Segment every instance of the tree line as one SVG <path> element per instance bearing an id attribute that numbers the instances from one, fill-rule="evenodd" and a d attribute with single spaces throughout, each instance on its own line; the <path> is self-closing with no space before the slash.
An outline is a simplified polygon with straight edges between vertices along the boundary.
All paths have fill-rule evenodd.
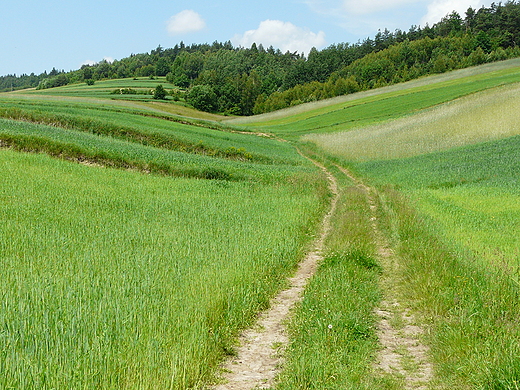
<path id="1" fill-rule="evenodd" d="M 407 31 L 380 31 L 375 36 L 353 44 L 347 43 L 334 44 L 321 50 L 313 49 L 306 56 L 296 52 L 285 52 L 269 47 L 254 44 L 249 48 L 235 47 L 229 42 L 222 43 L 185 45 L 181 42 L 172 48 L 165 49 L 160 46 L 148 53 L 134 54 L 114 62 L 102 61 L 92 66 L 86 65 L 75 71 L 67 72 L 53 70 L 50 74 L 0 77 L 0 91 L 33 86 L 48 88 L 74 83 L 117 78 L 166 76 L 168 81 L 186 90 L 186 100 L 200 110 L 237 115 L 248 115 L 270 111 L 305 102 L 327 98 L 408 80 L 427 74 L 438 73 L 497 60 L 520 56 L 520 2 L 509 1 L 478 9 L 468 8 L 464 18 L 454 11 L 432 26 L 413 26 Z"/>

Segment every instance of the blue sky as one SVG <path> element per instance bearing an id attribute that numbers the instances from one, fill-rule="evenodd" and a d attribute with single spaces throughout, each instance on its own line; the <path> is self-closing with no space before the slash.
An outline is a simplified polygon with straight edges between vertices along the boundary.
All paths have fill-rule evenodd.
<path id="1" fill-rule="evenodd" d="M 422 25 L 435 23 L 452 10 L 456 10 L 463 16 L 468 7 L 478 8 L 491 5 L 481 0 L 270 0 L 248 2 L 233 0 L 128 0 L 124 1 L 106 0 L 72 0 L 68 1 L 38 0 L 2 0 L 2 19 L 0 23 L 0 75 L 50 71 L 53 67 L 66 70 L 78 69 L 82 64 L 124 58 L 133 53 L 148 52 L 159 45 L 168 49 L 183 40 L 186 44 L 232 41 L 236 45 L 249 46 L 254 41 L 267 47 L 271 45 L 284 51 L 306 52 L 314 46 L 320 49 L 334 43 L 347 42 L 353 43 L 375 35 L 380 28 L 408 30 L 411 25 Z"/>

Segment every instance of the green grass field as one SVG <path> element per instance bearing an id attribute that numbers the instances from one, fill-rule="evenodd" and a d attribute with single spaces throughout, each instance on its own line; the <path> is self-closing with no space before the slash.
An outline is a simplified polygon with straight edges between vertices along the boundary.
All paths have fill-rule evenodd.
<path id="1" fill-rule="evenodd" d="M 517 234 L 520 228 L 520 135 L 499 140 L 405 159 L 387 161 L 369 162 L 359 165 L 359 169 L 374 178 L 380 183 L 392 183 L 411 196 L 420 210 L 439 224 L 440 232 L 456 245 L 470 250 L 476 258 L 499 267 L 513 267 L 515 276 L 520 266 L 520 241 Z"/>
<path id="2" fill-rule="evenodd" d="M 326 185 L 313 166 L 299 155 L 291 145 L 250 134 L 240 134 L 218 123 L 180 117 L 162 109 L 108 100 L 104 103 L 92 98 L 54 96 L 48 95 L 2 94 L 0 127 L 1 205 L 0 246 L 2 309 L 0 313 L 0 388 L 41 389 L 89 388 L 180 389 L 199 387 L 213 379 L 218 363 L 231 352 L 238 332 L 253 322 L 257 312 L 266 307 L 270 299 L 284 284 L 284 277 L 293 270 L 312 236 L 326 200 Z"/>
<path id="3" fill-rule="evenodd" d="M 300 185 L 276 183 L 272 185 L 247 182 L 216 181 L 157 177 L 132 172 L 84 166 L 39 155 L 2 150 L 0 154 L 1 178 L 0 207 L 3 220 L 0 229 L 1 289 L 0 388 L 88 388 L 183 389 L 198 385 L 209 379 L 219 360 L 231 351 L 236 331 L 251 323 L 257 311 L 266 307 L 269 297 L 283 285 L 283 278 L 297 263 L 321 208 L 319 185 L 308 180 Z"/>
<path id="4" fill-rule="evenodd" d="M 403 302 L 411 307 L 429 328 L 425 340 L 429 346 L 435 374 L 430 385 L 432 389 L 516 389 L 520 382 L 518 346 L 520 328 L 515 320 L 520 314 L 519 266 L 520 168 L 519 162 L 520 140 L 517 68 L 508 70 L 508 85 L 502 85 L 503 77 L 500 72 L 477 76 L 487 87 L 477 93 L 479 81 L 473 79 L 474 86 L 462 79 L 450 81 L 450 85 L 442 88 L 434 84 L 423 88 L 417 107 L 412 104 L 415 94 L 403 89 L 395 98 L 383 98 L 384 94 L 372 97 L 372 102 L 351 100 L 346 107 L 356 110 L 353 116 L 344 115 L 344 121 L 337 128 L 349 128 L 347 120 L 352 119 L 353 125 L 350 131 L 320 134 L 335 127 L 330 125 L 338 110 L 329 113 L 323 107 L 324 127 L 306 128 L 309 135 L 304 135 L 301 139 L 312 144 L 335 161 L 347 165 L 366 181 L 377 187 L 385 212 L 381 215 L 387 236 L 391 239 L 401 261 L 396 283 Z M 318 117 L 310 113 L 277 121 L 293 122 L 294 135 Z M 300 352 L 313 346 L 305 341 L 306 325 L 296 320 Z M 323 346 L 319 358 L 306 366 L 326 366 L 330 358 Z M 329 388 L 348 387 L 340 379 Z M 302 357 L 294 357 L 289 365 L 302 363 Z M 348 278 L 342 283 L 347 291 L 351 282 Z M 332 300 L 342 300 L 342 295 L 339 291 Z M 434 101 L 447 103 L 428 107 Z M 363 387 L 348 382 L 353 389 Z"/>
<path id="5" fill-rule="evenodd" d="M 98 81 L 90 87 L 84 83 L 73 84 L 55 88 L 39 90 L 31 89 L 3 94 L 1 99 L 6 100 L 45 101 L 55 104 L 62 102 L 100 106 L 109 106 L 124 107 L 163 113 L 167 113 L 185 117 L 216 121 L 226 119 L 227 117 L 215 114 L 201 112 L 192 108 L 181 101 L 175 101 L 168 95 L 166 101 L 154 100 L 151 91 L 161 84 L 168 91 L 178 89 L 173 85 L 168 83 L 164 77 L 159 77 L 152 80 L 148 78 L 107 80 Z M 126 94 L 114 93 L 122 89 L 132 89 L 139 92 L 139 94 Z"/>
<path id="6" fill-rule="evenodd" d="M 392 159 L 408 157 L 501 138 L 520 134 L 520 100 L 518 96 L 520 89 L 520 82 L 505 86 L 494 88 L 467 96 L 424 110 L 417 114 L 370 126 L 357 128 L 347 132 L 339 132 L 327 134 L 312 134 L 303 138 L 314 142 L 328 152 L 355 161 L 364 161 L 378 159 Z"/>
<path id="7" fill-rule="evenodd" d="M 34 90 L 23 92 L 33 94 L 42 95 L 70 97 L 85 97 L 107 99 L 132 100 L 142 100 L 146 101 L 153 100 L 153 93 L 149 93 L 160 84 L 167 90 L 178 88 L 176 86 L 167 82 L 165 77 L 157 77 L 153 79 L 147 78 L 140 78 L 134 79 L 130 78 L 124 79 L 96 81 L 95 84 L 90 86 L 85 83 L 72 84 L 56 88 L 38 90 Z M 114 94 L 115 90 L 125 89 L 130 88 L 143 93 L 146 92 L 147 94 L 130 95 Z"/>
<path id="8" fill-rule="evenodd" d="M 174 115 L 153 113 L 147 111 L 110 106 L 97 106 L 91 103 L 75 103 L 14 100 L 9 100 L 7 108 L 0 108 L 0 117 L 17 120 L 23 120 L 34 123 L 46 124 L 100 135 L 104 135 L 152 146 L 207 155 L 216 155 L 222 157 L 240 158 L 268 163 L 278 162 L 287 163 L 294 162 L 297 155 L 292 148 L 288 148 L 273 140 L 232 132 L 230 128 L 216 123 L 188 120 Z"/>
<path id="9" fill-rule="evenodd" d="M 290 324 L 291 340 L 277 389 L 400 389 L 403 378 L 382 375 L 373 369 L 378 350 L 376 309 L 385 293 L 381 278 L 389 276 L 378 261 L 366 194 L 334 165 L 345 165 L 372 188 L 378 200 L 380 225 L 400 261 L 394 282 L 400 299 L 428 329 L 424 337 L 434 369 L 431 389 L 514 389 L 520 386 L 519 270 L 520 170 L 519 68 L 517 59 L 433 77 L 257 117 L 222 122 L 223 117 L 198 113 L 171 102 L 112 100 L 115 88 L 153 88 L 163 80 L 117 80 L 0 95 L 0 268 L 0 388 L 33 389 L 99 388 L 106 389 L 203 388 L 213 381 L 219 362 L 231 353 L 239 331 L 254 323 L 256 315 L 283 286 L 313 239 L 329 198 L 326 181 L 319 170 L 297 153 L 294 144 L 327 166 L 337 179 L 341 196 L 320 266 Z M 291 141 L 243 133 L 273 133 Z"/>

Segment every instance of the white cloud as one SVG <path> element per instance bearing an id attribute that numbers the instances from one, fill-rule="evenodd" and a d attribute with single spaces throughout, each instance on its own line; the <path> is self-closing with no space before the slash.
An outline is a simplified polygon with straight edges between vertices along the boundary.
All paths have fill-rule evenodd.
<path id="1" fill-rule="evenodd" d="M 260 24 L 257 30 L 250 30 L 241 35 L 235 35 L 232 40 L 233 44 L 245 47 L 249 47 L 254 43 L 261 44 L 265 47 L 272 46 L 280 49 L 282 52 L 291 51 L 289 52 L 308 53 L 312 47 L 321 48 L 325 46 L 326 42 L 325 37 L 325 33 L 322 31 L 315 33 L 307 29 L 298 27 L 289 22 L 285 22 L 277 20 L 264 20 Z"/>
<path id="2" fill-rule="evenodd" d="M 105 57 L 102 59 L 108 63 L 113 63 L 115 61 L 114 58 L 110 57 Z"/>
<path id="3" fill-rule="evenodd" d="M 96 65 L 97 63 L 96 61 L 88 60 L 84 61 L 83 64 L 82 62 L 80 66 L 86 65 L 91 66 Z"/>
<path id="4" fill-rule="evenodd" d="M 480 8 L 483 4 L 483 1 L 479 0 L 435 0 L 428 5 L 428 11 L 426 15 L 422 18 L 421 25 L 425 25 L 427 23 L 431 25 L 437 23 L 444 17 L 454 11 L 458 12 L 463 19 L 465 17 L 465 13 L 470 6 L 476 9 Z"/>
<path id="5" fill-rule="evenodd" d="M 171 17 L 167 23 L 167 29 L 170 35 L 177 35 L 199 31 L 205 28 L 206 24 L 203 18 L 196 12 L 192 10 L 185 10 Z"/>

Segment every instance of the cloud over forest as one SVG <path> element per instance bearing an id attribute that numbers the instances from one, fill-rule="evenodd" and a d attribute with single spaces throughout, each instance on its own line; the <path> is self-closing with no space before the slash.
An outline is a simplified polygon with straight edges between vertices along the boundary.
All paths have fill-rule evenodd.
<path id="1" fill-rule="evenodd" d="M 305 28 L 298 27 L 291 23 L 278 20 L 268 20 L 262 21 L 257 29 L 247 31 L 243 34 L 235 35 L 232 41 L 235 45 L 239 45 L 245 47 L 250 47 L 252 43 L 261 44 L 265 47 L 272 46 L 280 49 L 282 52 L 291 51 L 289 52 L 308 53 L 312 47 L 321 48 L 325 46 L 326 42 L 325 37 L 325 33 L 322 31 L 315 33 Z"/>

